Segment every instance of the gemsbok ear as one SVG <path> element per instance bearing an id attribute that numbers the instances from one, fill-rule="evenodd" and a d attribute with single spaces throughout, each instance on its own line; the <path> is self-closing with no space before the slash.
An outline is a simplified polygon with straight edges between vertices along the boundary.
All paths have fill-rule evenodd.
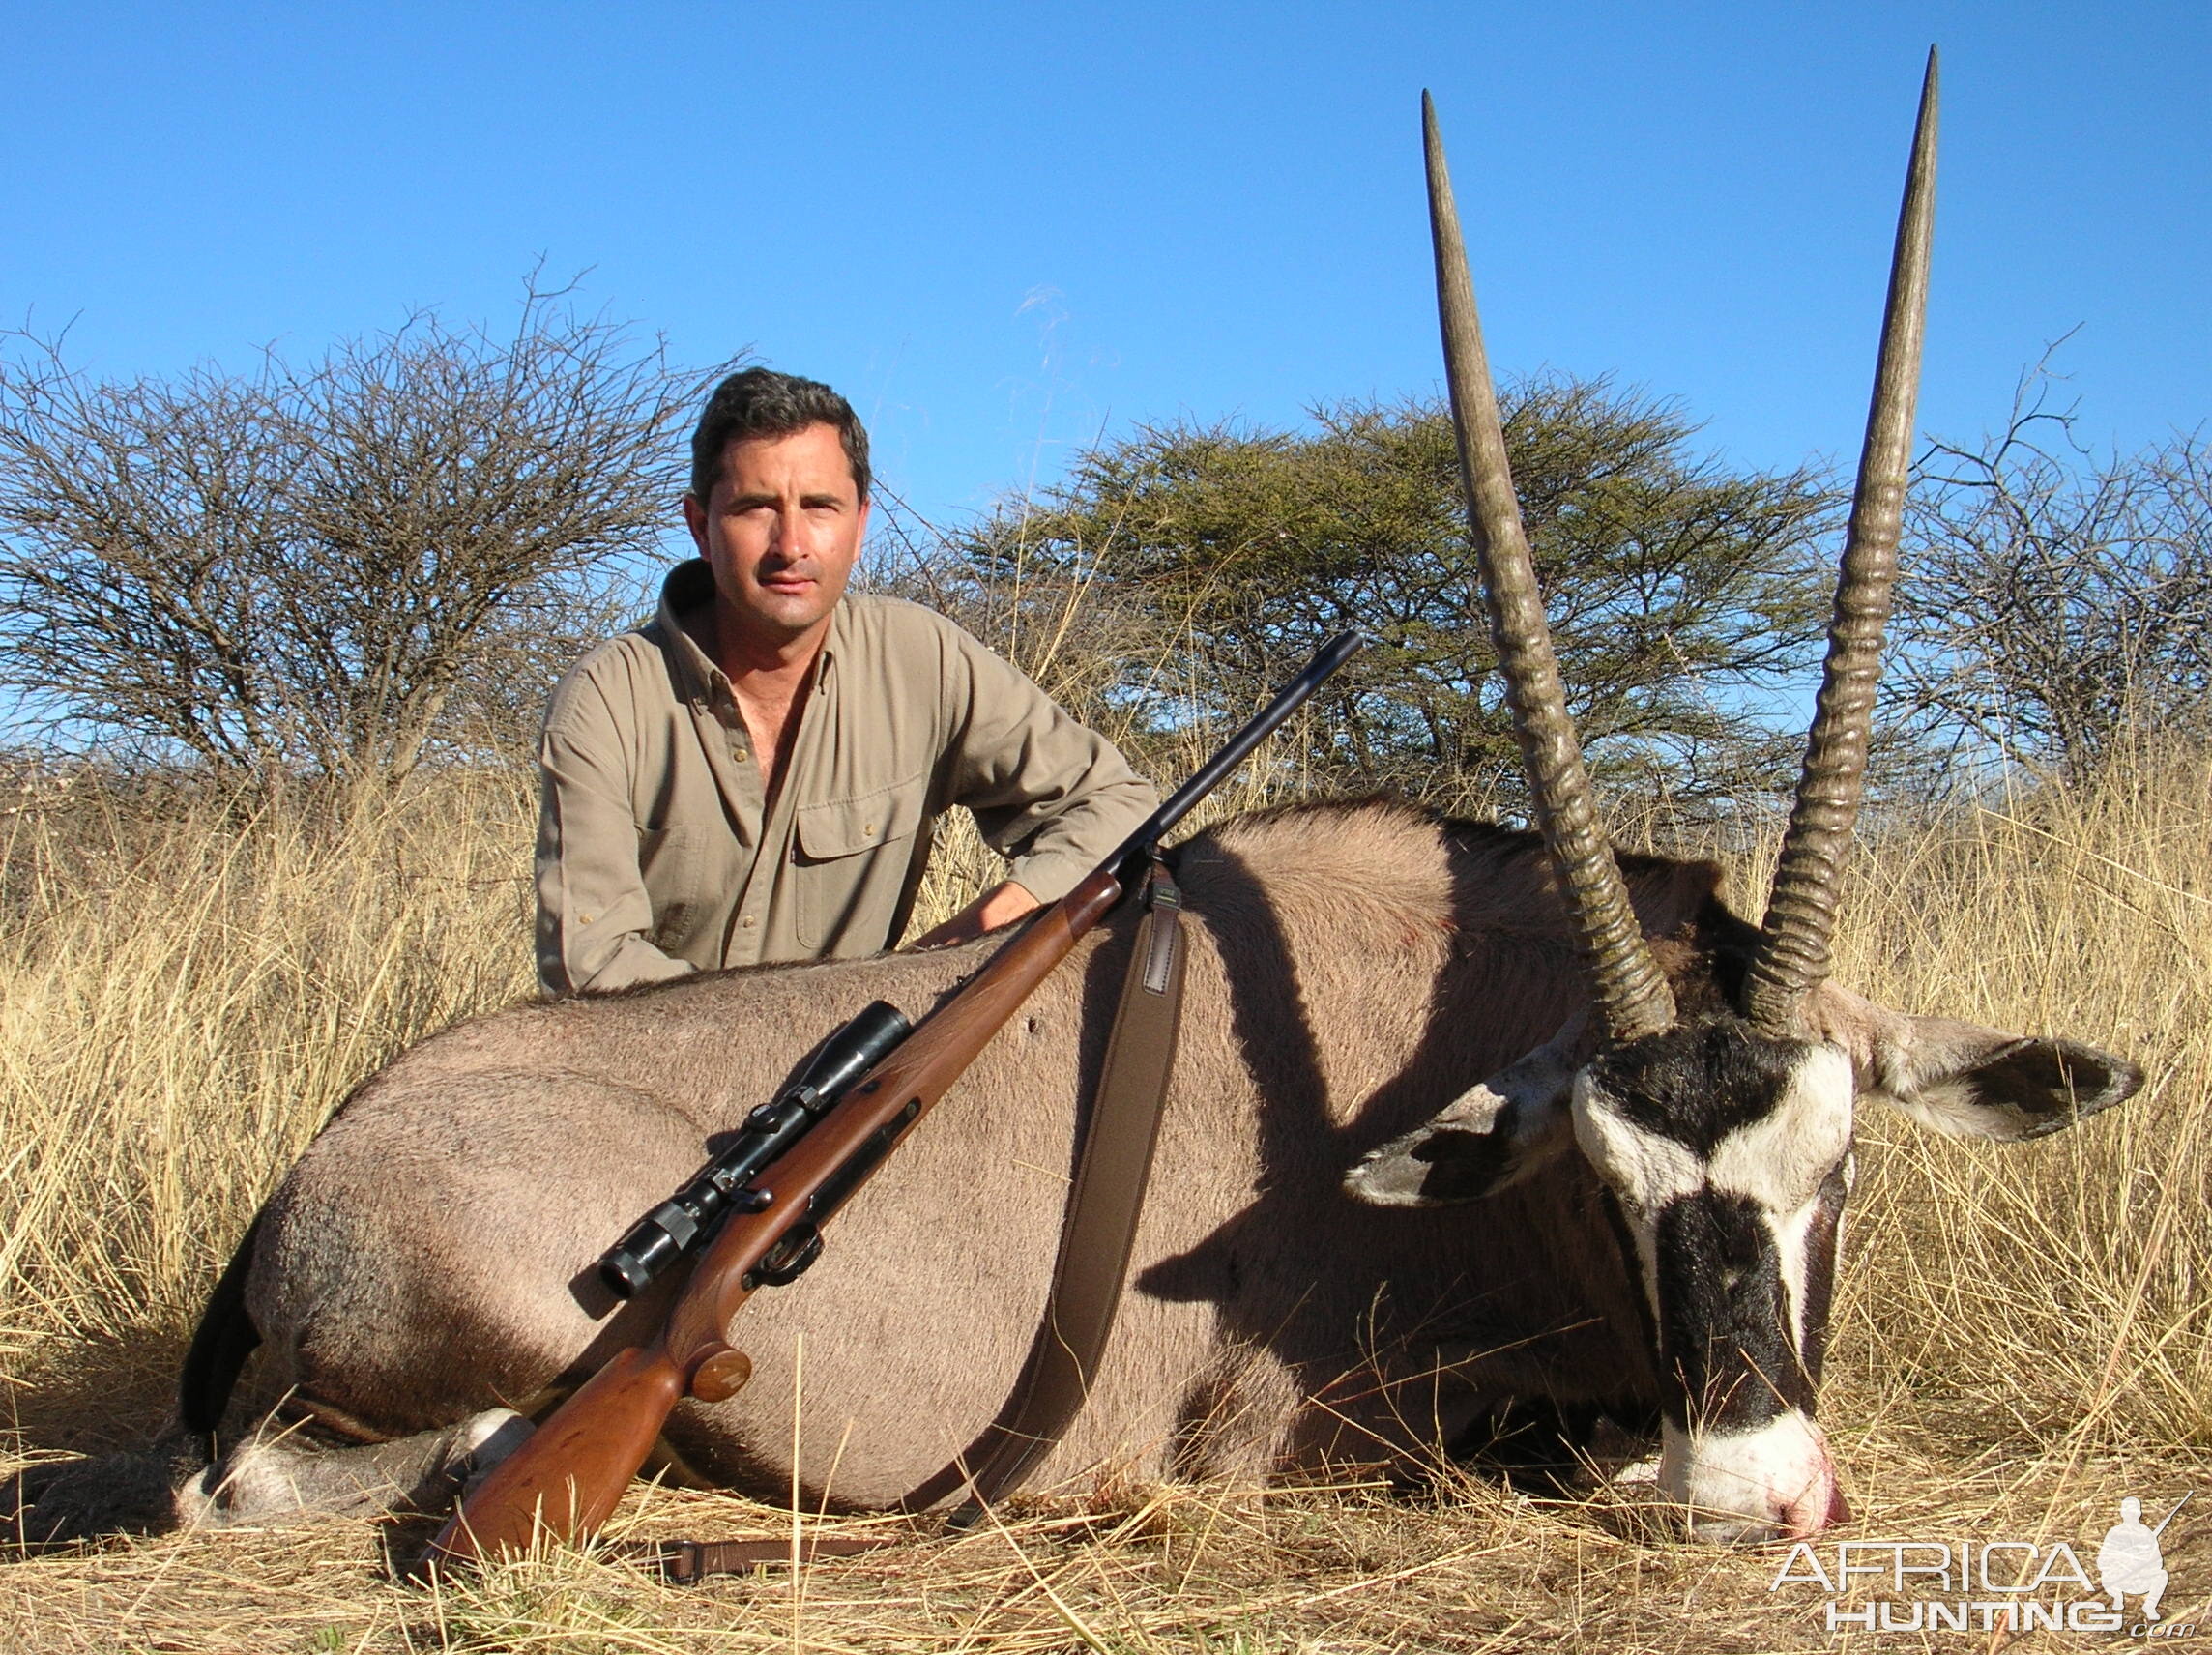
<path id="1" fill-rule="evenodd" d="M 1971 1024 L 1934 1018 L 1911 1018 L 1897 1036 L 1877 1046 L 1870 1094 L 1880 1097 L 1919 1122 L 1945 1135 L 2009 1142 L 2042 1136 L 2070 1127 L 2080 1118 L 2124 1101 L 2141 1086 L 2141 1068 L 2114 1055 L 2071 1041 L 2009 1034 Z"/>
<path id="2" fill-rule="evenodd" d="M 1567 1031 L 1464 1094 L 1425 1125 L 1368 1153 L 1345 1176 L 1344 1188 L 1355 1199 L 1377 1205 L 1435 1206 L 1474 1201 L 1519 1182 L 1555 1159 L 1572 1141 L 1570 1100 L 1572 1085 L 1581 1063 L 1572 1053 L 1582 1044 L 1583 1018 Z"/>

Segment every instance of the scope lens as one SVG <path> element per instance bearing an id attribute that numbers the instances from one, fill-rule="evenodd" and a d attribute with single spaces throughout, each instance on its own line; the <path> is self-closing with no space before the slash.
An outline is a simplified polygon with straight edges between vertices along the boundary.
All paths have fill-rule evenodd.
<path id="1" fill-rule="evenodd" d="M 626 1299 L 634 1297 L 682 1252 L 677 1242 L 658 1223 L 650 1218 L 641 1222 L 600 1258 L 598 1269 L 601 1280 L 616 1296 Z"/>

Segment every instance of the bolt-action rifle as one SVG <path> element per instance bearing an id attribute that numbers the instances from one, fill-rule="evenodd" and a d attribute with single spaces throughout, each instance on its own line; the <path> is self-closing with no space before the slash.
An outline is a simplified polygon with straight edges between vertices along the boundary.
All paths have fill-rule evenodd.
<path id="1" fill-rule="evenodd" d="M 823 1225 L 950 1087 L 1052 970 L 1118 905 L 1130 882 L 1148 867 L 1161 838 L 1363 644 L 1349 631 L 1330 640 L 1306 668 L 1068 895 L 1032 918 L 911 1031 L 895 1009 L 878 1002 L 835 1033 L 793 1088 L 752 1114 L 733 1145 L 624 1236 L 600 1261 L 602 1280 L 627 1297 L 668 1265 L 696 1255 L 688 1280 L 653 1343 L 616 1353 L 476 1488 L 433 1543 L 427 1561 L 452 1564 L 525 1550 L 538 1535 L 570 1541 L 595 1533 L 612 1513 L 680 1400 L 725 1401 L 750 1379 L 751 1362 L 728 1343 L 729 1323 L 754 1291 L 793 1280 L 821 1254 Z"/>

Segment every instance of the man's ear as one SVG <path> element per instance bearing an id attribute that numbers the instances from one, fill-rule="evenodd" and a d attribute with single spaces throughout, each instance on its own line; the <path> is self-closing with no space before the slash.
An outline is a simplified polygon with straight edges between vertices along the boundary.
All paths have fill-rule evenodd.
<path id="1" fill-rule="evenodd" d="M 2143 1077 L 2139 1065 L 2094 1048 L 2066 1040 L 2020 1036 L 1950 1020 L 1912 1017 L 1873 1052 L 1875 1073 L 1866 1089 L 1923 1124 L 1946 1135 L 2007 1142 L 2047 1135 L 2073 1125 L 2079 1118 L 2124 1101 L 2139 1088 Z"/>
<path id="2" fill-rule="evenodd" d="M 1568 1055 L 1580 1032 L 1580 1018 L 1575 1027 L 1467 1092 L 1424 1126 L 1370 1152 L 1345 1176 L 1345 1189 L 1357 1200 L 1380 1205 L 1431 1206 L 1472 1201 L 1518 1183 L 1556 1158 L 1572 1140 L 1569 1098 L 1579 1063 Z"/>

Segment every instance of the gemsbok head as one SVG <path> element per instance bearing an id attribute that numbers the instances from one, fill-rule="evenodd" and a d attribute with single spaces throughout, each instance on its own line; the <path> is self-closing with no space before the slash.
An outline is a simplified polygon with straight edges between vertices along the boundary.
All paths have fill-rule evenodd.
<path id="1" fill-rule="evenodd" d="M 1644 936 L 1604 836 L 1568 713 L 1511 479 L 1434 108 L 1423 99 L 1432 224 L 1449 386 L 1489 614 L 1540 827 L 1591 981 L 1591 1014 L 1460 1098 L 1426 1126 L 1371 1153 L 1347 1177 L 1353 1194 L 1379 1205 L 1424 1205 L 1473 1200 L 1517 1181 L 1573 1145 L 1602 1179 L 1640 1287 L 1663 1388 L 1660 1486 L 1703 1539 L 1810 1535 L 1845 1511 L 1815 1407 L 1859 1098 L 1878 1098 L 1942 1133 L 2011 1141 L 2058 1130 L 2133 1093 L 2141 1073 L 2124 1060 L 2068 1041 L 2021 1036 L 1881 1008 L 1827 981 L 1843 868 L 1863 787 L 1884 625 L 1892 593 L 1913 433 L 1933 216 L 1937 81 L 1931 52 L 1897 236 L 1874 396 L 1847 536 L 1821 689 L 1763 923 L 1733 919 L 1695 942 Z"/>

